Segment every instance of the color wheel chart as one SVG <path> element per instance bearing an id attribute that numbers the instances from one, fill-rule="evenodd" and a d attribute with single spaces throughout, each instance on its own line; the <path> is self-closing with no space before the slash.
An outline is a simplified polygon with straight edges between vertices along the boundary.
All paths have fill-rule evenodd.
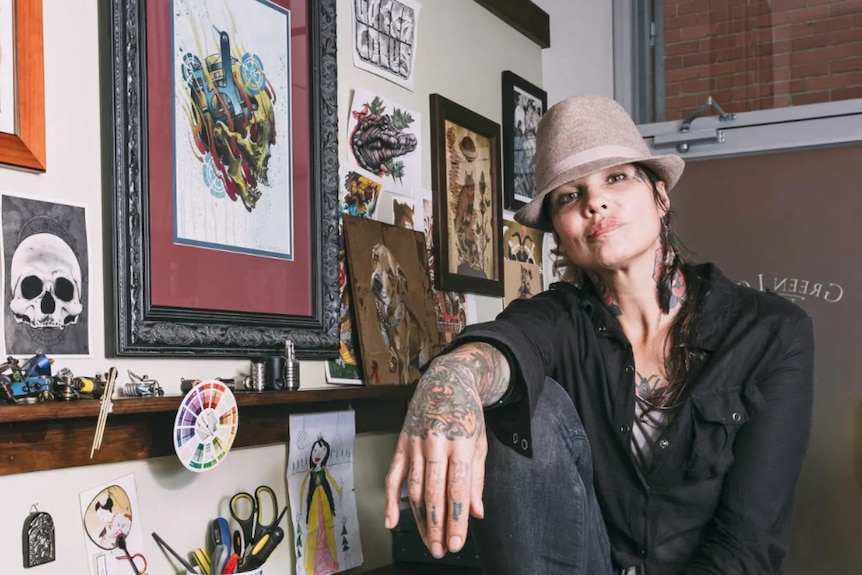
<path id="1" fill-rule="evenodd" d="M 174 425 L 174 446 L 176 454 L 186 468 L 195 472 L 201 472 L 213 468 L 224 459 L 231 447 L 236 435 L 238 424 L 238 411 L 235 397 L 226 385 L 218 381 L 204 381 L 194 386 L 183 399 L 178 410 Z"/>

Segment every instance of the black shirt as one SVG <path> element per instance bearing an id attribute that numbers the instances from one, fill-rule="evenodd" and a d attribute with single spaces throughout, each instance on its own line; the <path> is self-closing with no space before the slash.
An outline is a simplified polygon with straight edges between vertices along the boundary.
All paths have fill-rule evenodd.
<path id="1" fill-rule="evenodd" d="M 490 342 L 508 356 L 512 371 L 512 387 L 499 405 L 485 411 L 488 427 L 503 443 L 530 457 L 530 410 L 548 375 L 560 383 L 570 394 L 587 431 L 593 455 L 596 493 L 607 525 L 615 568 L 644 564 L 649 575 L 744 574 L 777 574 L 787 551 L 794 491 L 810 435 L 813 395 L 813 331 L 809 316 L 800 308 L 777 295 L 733 284 L 712 265 L 695 266 L 695 271 L 706 283 L 699 321 L 686 342 L 693 361 L 686 397 L 657 443 L 651 469 L 645 474 L 639 471 L 630 447 L 634 414 L 635 370 L 632 348 L 619 325 L 592 290 L 561 283 L 531 299 L 513 301 L 494 321 L 469 326 L 449 347 L 470 341 Z"/>

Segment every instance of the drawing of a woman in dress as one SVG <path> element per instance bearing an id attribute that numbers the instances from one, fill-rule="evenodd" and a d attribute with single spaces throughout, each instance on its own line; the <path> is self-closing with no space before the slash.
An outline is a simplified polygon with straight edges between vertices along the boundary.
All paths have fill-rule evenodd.
<path id="1" fill-rule="evenodd" d="M 333 489 L 341 496 L 341 488 L 326 466 L 330 455 L 330 445 L 321 435 L 312 445 L 309 460 L 309 470 L 303 480 L 300 493 L 306 493 L 306 536 L 304 554 L 306 572 L 311 575 L 325 575 L 339 571 L 334 526 L 334 517 L 336 513 Z"/>

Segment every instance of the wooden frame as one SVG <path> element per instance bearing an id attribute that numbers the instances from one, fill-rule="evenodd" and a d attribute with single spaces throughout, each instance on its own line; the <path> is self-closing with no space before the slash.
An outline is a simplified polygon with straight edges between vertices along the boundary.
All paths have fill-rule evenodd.
<path id="1" fill-rule="evenodd" d="M 0 133 L 0 165 L 45 172 L 46 168 L 43 39 L 42 0 L 13 0 L 15 47 L 14 51 L 16 76 L 15 83 L 16 90 L 17 120 L 14 134 Z"/>
<path id="2" fill-rule="evenodd" d="M 536 4 L 529 0 L 475 0 L 475 1 L 531 40 L 535 42 L 542 48 L 549 48 L 551 45 L 549 15 Z"/>
<path id="3" fill-rule="evenodd" d="M 292 217 L 298 239 L 296 245 L 304 244 L 307 255 L 284 261 L 176 245 L 163 213 L 170 213 L 174 173 L 161 148 L 172 147 L 171 114 L 161 109 L 170 85 L 174 52 L 164 21 L 170 21 L 170 3 L 152 0 L 109 0 L 109 8 L 102 16 L 105 51 L 101 73 L 105 115 L 104 160 L 107 210 L 105 228 L 112 230 L 106 276 L 114 278 L 108 316 L 113 314 L 114 332 L 107 351 L 119 356 L 202 356 L 246 357 L 281 353 L 290 338 L 300 358 L 323 359 L 336 356 L 338 348 L 337 91 L 335 0 L 308 0 L 304 8 L 292 11 L 289 29 L 293 75 L 288 101 L 294 112 L 292 167 L 295 207 L 304 201 L 304 213 Z M 164 302 L 164 285 L 189 290 L 189 282 L 174 279 L 174 273 L 192 278 L 193 290 L 208 289 L 212 300 L 225 306 L 203 305 L 189 297 Z M 297 306 L 298 312 L 253 309 L 272 305 L 268 296 Z M 289 280 L 277 279 L 265 271 L 267 265 L 295 266 L 277 269 Z M 185 250 L 181 257 L 163 264 L 165 250 Z M 246 290 L 256 289 L 268 295 L 254 295 Z M 301 165 L 296 158 L 307 155 Z M 164 172 L 170 173 L 165 184 Z"/>
<path id="4" fill-rule="evenodd" d="M 503 275 L 500 151 L 500 125 L 460 105 L 437 94 L 430 94 L 432 183 L 434 194 L 434 237 L 435 281 L 438 289 L 460 292 L 468 292 L 493 296 L 502 296 L 504 292 Z"/>
<path id="5" fill-rule="evenodd" d="M 502 123 L 503 143 L 504 189 L 504 207 L 510 210 L 516 210 L 524 205 L 536 195 L 535 160 L 535 141 L 538 122 L 547 110 L 547 95 L 545 91 L 510 71 L 503 71 L 502 76 L 502 101 L 503 119 Z M 536 106 L 541 113 L 535 115 Z"/>

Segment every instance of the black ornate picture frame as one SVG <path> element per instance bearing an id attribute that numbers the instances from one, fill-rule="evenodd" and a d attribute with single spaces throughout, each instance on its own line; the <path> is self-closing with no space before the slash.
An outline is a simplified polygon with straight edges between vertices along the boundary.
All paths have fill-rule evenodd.
<path id="1" fill-rule="evenodd" d="M 504 278 L 502 240 L 501 177 L 500 164 L 500 125 L 461 105 L 438 94 L 430 94 L 432 184 L 433 194 L 435 282 L 439 290 L 474 293 L 501 297 L 504 292 Z"/>
<path id="2" fill-rule="evenodd" d="M 106 259 L 105 278 L 113 278 L 113 289 L 107 288 L 106 317 L 114 326 L 107 328 L 107 353 L 119 356 L 189 357 L 194 356 L 246 357 L 280 353 L 289 339 L 301 359 L 324 359 L 338 356 L 338 218 L 337 203 L 338 173 L 336 27 L 336 0 L 307 0 L 307 5 L 291 14 L 288 43 L 291 47 L 293 85 L 286 94 L 293 109 L 293 162 L 298 154 L 306 154 L 306 161 L 291 171 L 296 220 L 304 219 L 295 225 L 299 255 L 285 265 L 294 265 L 307 279 L 290 293 L 263 270 L 271 263 L 265 258 L 225 256 L 225 266 L 200 266 L 195 284 L 215 289 L 261 284 L 263 291 L 301 311 L 251 311 L 242 308 L 267 305 L 269 300 L 255 296 L 224 298 L 224 309 L 198 305 L 191 296 L 171 304 L 153 300 L 153 285 L 172 286 L 174 267 L 183 272 L 196 267 L 196 257 L 212 257 L 213 250 L 197 249 L 185 265 L 171 267 L 170 273 L 152 268 L 153 255 L 166 243 L 154 200 L 172 192 L 156 181 L 162 177 L 155 138 L 170 138 L 170 121 L 163 127 L 153 122 L 160 98 L 151 98 L 156 81 L 169 87 L 170 82 L 152 72 L 171 59 L 170 39 L 165 32 L 148 36 L 148 23 L 155 30 L 172 3 L 166 0 L 105 0 L 100 2 L 101 66 L 106 209 L 104 217 L 110 254 Z M 301 35 L 306 34 L 307 49 L 296 49 L 297 42 L 306 43 Z M 278 0 L 286 9 L 291 3 Z M 297 74 L 308 74 L 297 82 Z"/>
<path id="3" fill-rule="evenodd" d="M 504 191 L 504 208 L 516 211 L 536 195 L 535 161 L 536 141 L 536 132 L 539 121 L 547 110 L 547 95 L 545 91 L 510 71 L 503 71 L 502 76 L 502 84 Z"/>

